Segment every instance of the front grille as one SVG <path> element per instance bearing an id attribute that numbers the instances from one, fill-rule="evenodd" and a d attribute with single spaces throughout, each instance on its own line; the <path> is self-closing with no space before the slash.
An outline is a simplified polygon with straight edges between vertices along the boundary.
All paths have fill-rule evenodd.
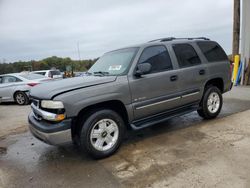
<path id="1" fill-rule="evenodd" d="M 33 99 L 31 99 L 32 103 L 37 107 L 39 107 L 39 100 Z"/>
<path id="2" fill-rule="evenodd" d="M 30 99 L 32 104 L 38 108 L 39 108 L 40 104 L 40 101 L 36 99 L 32 98 Z M 34 116 L 35 119 L 39 121 L 43 119 L 42 118 L 39 114 L 37 114 L 35 110 L 32 109 Z"/>

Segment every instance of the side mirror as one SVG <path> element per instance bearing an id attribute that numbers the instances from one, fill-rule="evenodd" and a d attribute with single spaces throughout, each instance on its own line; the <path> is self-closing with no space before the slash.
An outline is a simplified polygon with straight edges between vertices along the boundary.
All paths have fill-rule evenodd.
<path id="1" fill-rule="evenodd" d="M 137 65 L 137 69 L 135 75 L 135 76 L 140 77 L 141 77 L 141 75 L 149 73 L 151 71 L 151 67 L 152 67 L 150 63 L 141 63 L 143 64 L 139 64 Z"/>

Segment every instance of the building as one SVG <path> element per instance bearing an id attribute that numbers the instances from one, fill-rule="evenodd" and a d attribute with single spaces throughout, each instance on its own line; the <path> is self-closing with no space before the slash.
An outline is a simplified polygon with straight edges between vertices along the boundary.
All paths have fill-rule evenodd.
<path id="1" fill-rule="evenodd" d="M 241 60 L 243 63 L 244 70 L 243 68 L 242 70 L 242 75 L 245 75 L 243 74 L 248 65 L 250 57 L 250 0 L 242 0 L 241 2 L 242 6 L 241 13 L 242 17 L 241 24 L 241 39 L 240 48 Z M 242 78 L 241 84 L 243 84 L 243 80 Z"/>

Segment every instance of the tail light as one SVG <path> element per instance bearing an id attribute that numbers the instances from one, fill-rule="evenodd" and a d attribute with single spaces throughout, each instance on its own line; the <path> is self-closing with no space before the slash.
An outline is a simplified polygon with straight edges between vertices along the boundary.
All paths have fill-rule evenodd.
<path id="1" fill-rule="evenodd" d="M 38 83 L 28 83 L 27 85 L 31 86 L 32 87 L 36 86 Z"/>

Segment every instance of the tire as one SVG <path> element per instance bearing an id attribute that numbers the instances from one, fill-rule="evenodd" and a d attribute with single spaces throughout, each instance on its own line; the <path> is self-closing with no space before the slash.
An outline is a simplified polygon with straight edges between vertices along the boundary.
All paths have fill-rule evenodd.
<path id="1" fill-rule="evenodd" d="M 217 117 L 221 110 L 223 104 L 223 100 L 221 92 L 217 87 L 213 86 L 210 86 L 205 89 L 203 97 L 200 103 L 200 107 L 197 111 L 200 116 L 205 119 L 212 119 Z"/>
<path id="2" fill-rule="evenodd" d="M 23 92 L 21 91 L 17 91 L 19 92 L 16 92 L 14 96 L 15 102 L 19 105 L 25 105 L 29 104 L 29 99 L 27 95 Z"/>
<path id="3" fill-rule="evenodd" d="M 88 153 L 92 158 L 99 159 L 104 158 L 109 156 L 116 152 L 122 142 L 125 131 L 125 125 L 123 120 L 119 114 L 112 110 L 106 109 L 102 109 L 90 114 L 86 119 L 81 122 L 82 127 L 80 135 L 80 147 L 83 151 Z"/>

